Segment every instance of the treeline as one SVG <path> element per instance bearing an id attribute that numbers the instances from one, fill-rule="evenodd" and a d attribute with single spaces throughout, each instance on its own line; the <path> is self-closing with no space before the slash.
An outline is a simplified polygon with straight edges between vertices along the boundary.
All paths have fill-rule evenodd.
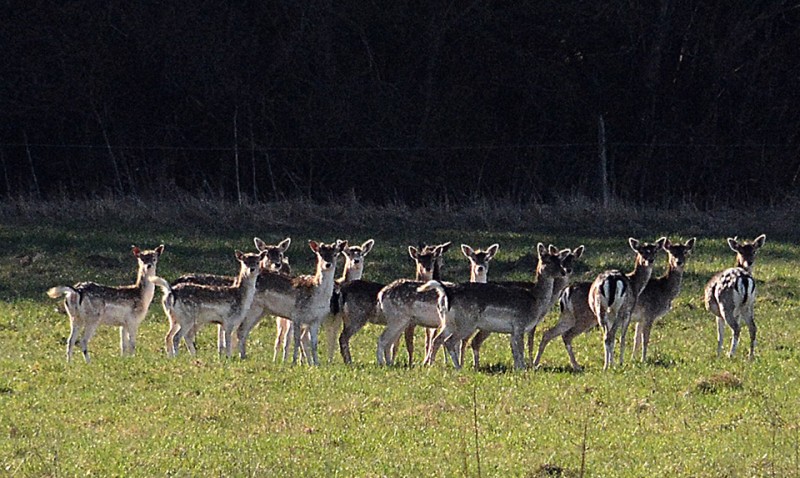
<path id="1" fill-rule="evenodd" d="M 124 2 L 69 1 L 6 2 L 0 9 L 0 113 L 0 196 L 53 197 L 162 196 L 187 193 L 257 201 L 293 197 L 323 199 L 352 194 L 363 201 L 417 203 L 489 196 L 523 202 L 573 194 L 596 196 L 602 188 L 601 153 L 605 152 L 607 183 L 613 196 L 636 202 L 690 201 L 703 204 L 774 200 L 797 191 L 800 168 L 800 61 L 800 7 L 789 1 L 704 2 L 687 0 L 627 1 L 448 2 L 396 1 Z"/>

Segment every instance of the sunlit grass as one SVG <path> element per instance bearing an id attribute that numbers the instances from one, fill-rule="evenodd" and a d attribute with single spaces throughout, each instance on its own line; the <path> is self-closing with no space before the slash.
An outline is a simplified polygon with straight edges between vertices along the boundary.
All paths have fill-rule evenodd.
<path id="1" fill-rule="evenodd" d="M 90 279 L 112 284 L 133 281 L 135 270 L 129 245 L 167 245 L 158 272 L 169 279 L 191 271 L 231 272 L 233 248 L 251 249 L 253 235 L 272 242 L 291 235 L 290 259 L 298 272 L 311 272 L 307 238 L 377 239 L 374 252 L 367 258 L 366 278 L 387 282 L 414 272 L 405 247 L 418 241 L 468 243 L 482 248 L 496 241 L 502 246 L 489 271 L 490 279 L 525 279 L 533 273 L 532 247 L 539 241 L 565 247 L 588 246 L 574 279 L 588 280 L 605 267 L 630 268 L 632 257 L 624 234 L 573 232 L 543 224 L 544 234 L 526 227 L 499 229 L 487 217 L 479 230 L 450 223 L 440 229 L 432 221 L 429 229 L 375 225 L 363 221 L 352 231 L 297 222 L 284 229 L 274 223 L 230 229 L 198 227 L 194 222 L 215 210 L 176 223 L 123 221 L 118 227 L 108 212 L 92 221 L 62 224 L 56 215 L 0 226 L 0 371 L 0 469 L 10 476 L 479 476 L 504 476 L 578 476 L 585 460 L 585 476 L 800 476 L 800 411 L 797 407 L 800 336 L 795 325 L 800 279 L 796 266 L 800 248 L 762 229 L 744 231 L 752 236 L 765 231 L 769 239 L 757 259 L 759 343 L 755 362 L 747 362 L 743 347 L 733 359 L 716 357 L 715 323 L 702 305 L 702 287 L 713 273 L 732 264 L 733 254 L 720 237 L 673 229 L 642 216 L 631 234 L 649 241 L 663 235 L 682 240 L 697 234 L 699 241 L 687 268 L 683 292 L 673 304 L 673 311 L 654 326 L 648 363 L 627 357 L 625 365 L 603 373 L 601 335 L 595 330 L 574 340 L 575 353 L 587 371 L 572 374 L 562 343 L 549 344 L 539 371 L 512 372 L 508 337 L 493 335 L 482 350 L 483 370 L 457 372 L 440 360 L 435 366 L 406 368 L 403 349 L 400 367 L 377 368 L 374 350 L 380 327 L 369 325 L 352 340 L 354 366 L 344 366 L 339 358 L 316 369 L 272 363 L 273 322 L 266 319 L 251 335 L 249 360 L 220 360 L 214 349 L 215 331 L 206 327 L 199 336 L 199 355 L 167 359 L 162 349 L 167 323 L 157 302 L 141 327 L 136 357 L 120 358 L 118 330 L 103 327 L 89 345 L 93 360 L 87 365 L 78 354 L 69 365 L 64 358 L 68 320 L 44 294 L 47 287 Z M 467 279 L 467 262 L 454 247 L 447 257 L 446 279 Z M 539 331 L 555 323 L 555 311 L 548 316 Z M 664 271 L 664 255 L 655 273 Z"/>

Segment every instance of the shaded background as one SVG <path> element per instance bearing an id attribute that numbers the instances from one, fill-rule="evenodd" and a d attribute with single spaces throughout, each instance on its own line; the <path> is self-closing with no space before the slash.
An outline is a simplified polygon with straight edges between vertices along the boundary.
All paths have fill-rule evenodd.
<path id="1" fill-rule="evenodd" d="M 0 196 L 41 198 L 164 197 L 186 194 L 255 201 L 300 197 L 323 200 L 346 196 L 378 204 L 397 201 L 413 205 L 434 201 L 466 201 L 484 196 L 520 202 L 547 201 L 566 195 L 598 196 L 602 184 L 598 157 L 605 140 L 608 183 L 613 196 L 642 204 L 691 202 L 701 207 L 777 200 L 797 192 L 800 169 L 800 7 L 797 1 L 567 1 L 379 2 L 325 1 L 206 2 L 54 1 L 4 2 L 0 9 Z"/>

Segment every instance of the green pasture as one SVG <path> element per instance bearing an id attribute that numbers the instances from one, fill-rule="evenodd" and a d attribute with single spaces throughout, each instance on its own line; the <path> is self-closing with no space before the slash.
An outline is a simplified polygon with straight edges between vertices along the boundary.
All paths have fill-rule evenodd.
<path id="1" fill-rule="evenodd" d="M 200 203 L 166 214 L 163 206 L 127 213 L 124 207 L 80 211 L 80 207 L 3 208 L 0 229 L 0 476 L 246 476 L 343 477 L 478 476 L 705 477 L 800 476 L 800 333 L 797 325 L 800 249 L 770 217 L 751 214 L 744 227 L 695 210 L 674 223 L 649 216 L 646 210 L 631 209 L 622 225 L 613 211 L 496 211 L 470 215 L 437 209 L 425 220 L 426 211 L 391 211 L 391 220 L 367 207 L 354 211 L 359 220 L 335 221 L 346 214 L 347 206 L 291 206 L 295 214 L 270 211 L 270 205 L 217 207 Z M 307 240 L 377 240 L 365 270 L 365 279 L 387 282 L 414 274 L 408 244 L 454 242 L 446 257 L 445 279 L 468 280 L 467 262 L 458 249 L 461 242 L 483 248 L 497 241 L 501 247 L 489 270 L 489 278 L 519 280 L 532 277 L 537 241 L 564 247 L 587 246 L 572 280 L 590 280 L 603 269 L 633 267 L 627 236 L 652 241 L 665 234 L 673 240 L 699 238 L 671 313 L 655 325 L 647 364 L 627 355 L 625 365 L 603 372 L 601 335 L 596 330 L 574 340 L 575 353 L 586 371 L 573 374 L 560 339 L 549 344 L 539 371 L 514 371 L 507 337 L 496 335 L 487 340 L 481 356 L 485 369 L 456 371 L 441 359 L 433 367 L 407 366 L 403 346 L 398 367 L 380 368 L 375 364 L 375 344 L 381 328 L 369 324 L 352 342 L 353 366 L 343 365 L 339 356 L 317 368 L 273 363 L 274 322 L 267 317 L 251 335 L 248 360 L 218 358 L 215 348 L 215 330 L 205 328 L 198 338 L 199 355 L 166 359 L 162 342 L 169 326 L 157 298 L 140 330 L 136 357 L 119 357 L 119 331 L 102 327 L 89 346 L 93 362 L 86 364 L 78 352 L 70 364 L 65 359 L 68 319 L 44 293 L 48 287 L 90 280 L 108 284 L 128 284 L 136 273 L 131 244 L 146 248 L 166 244 L 157 273 L 170 280 L 189 272 L 234 273 L 233 249 L 251 250 L 254 235 L 273 243 L 291 236 L 290 260 L 296 273 L 312 273 L 313 263 Z M 715 272 L 732 265 L 734 256 L 725 243 L 726 234 L 750 240 L 763 231 L 768 238 L 756 261 L 758 344 L 756 361 L 746 361 L 747 333 L 735 358 L 716 358 L 716 325 L 701 303 L 704 284 Z M 554 309 L 539 328 L 538 336 L 558 319 Z M 655 274 L 664 273 L 667 255 L 662 253 Z M 421 361 L 422 331 L 417 330 L 417 361 Z"/>

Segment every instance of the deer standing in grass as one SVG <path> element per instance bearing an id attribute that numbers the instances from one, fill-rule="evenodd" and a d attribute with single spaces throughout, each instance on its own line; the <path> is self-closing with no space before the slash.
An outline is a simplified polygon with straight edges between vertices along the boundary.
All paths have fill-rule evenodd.
<path id="1" fill-rule="evenodd" d="M 452 243 L 448 242 L 437 246 L 426 246 L 420 249 L 409 247 L 409 252 L 417 265 L 417 280 L 399 279 L 381 289 L 378 294 L 378 307 L 386 322 L 386 327 L 377 342 L 377 361 L 379 365 L 391 365 L 395 359 L 397 344 L 401 335 L 405 333 L 406 345 L 410 367 L 413 363 L 414 339 L 414 329 L 417 324 L 430 329 L 438 329 L 439 323 L 435 293 L 418 293 L 417 288 L 428 280 L 439 280 L 443 261 L 443 255 Z M 429 336 L 426 332 L 426 343 Z"/>
<path id="2" fill-rule="evenodd" d="M 275 245 L 271 245 L 255 236 L 254 243 L 257 250 L 264 253 L 260 269 L 289 275 L 292 271 L 285 253 L 291 243 L 291 239 L 287 238 Z M 235 284 L 238 277 L 234 276 L 196 273 L 183 275 L 171 283 L 171 288 L 183 283 L 188 283 L 211 286 L 229 286 Z M 221 355 L 224 351 L 224 332 L 221 323 L 218 328 L 217 348 Z M 184 340 L 191 341 L 196 348 L 195 337 L 198 329 L 194 329 L 183 333 Z M 178 339 L 181 335 L 175 334 L 176 341 L 173 348 L 178 349 L 179 344 Z M 281 317 L 276 320 L 281 321 Z"/>
<path id="3" fill-rule="evenodd" d="M 360 280 L 363 275 L 365 257 L 369 254 L 374 245 L 374 239 L 369 239 L 359 246 L 358 245 L 346 247 L 342 252 L 344 256 L 344 269 L 341 277 L 335 281 L 334 292 L 331 298 L 331 313 L 322 324 L 326 334 L 326 344 L 328 361 L 332 363 L 339 341 L 339 337 L 343 328 L 343 318 L 339 311 L 339 299 L 341 292 L 341 288 L 345 285 L 353 281 Z"/>
<path id="4" fill-rule="evenodd" d="M 541 242 L 537 246 L 538 261 L 535 286 L 525 287 L 495 283 L 476 283 L 446 284 L 433 280 L 419 287 L 418 292 L 435 291 L 437 295 L 437 307 L 440 317 L 441 328 L 426 359 L 426 363 L 433 363 L 438 348 L 444 343 L 457 369 L 461 369 L 460 350 L 460 342 L 479 330 L 487 332 L 510 334 L 513 359 L 515 368 L 524 369 L 526 365 L 524 358 L 524 337 L 544 314 L 550 305 L 554 278 L 567 275 L 561 263 L 566 252 L 551 252 Z"/>
<path id="5" fill-rule="evenodd" d="M 260 275 L 256 284 L 255 297 L 242 325 L 237 333 L 241 358 L 245 358 L 247 334 L 265 313 L 287 318 L 293 322 L 293 364 L 297 363 L 304 328 L 308 329 L 310 340 L 310 353 L 309 362 L 314 365 L 319 365 L 317 346 L 320 329 L 323 321 L 330 313 L 330 303 L 334 288 L 336 260 L 348 243 L 338 240 L 332 244 L 319 243 L 311 240 L 309 246 L 316 256 L 316 273 L 312 276 L 304 275 L 293 278 L 285 275 L 266 271 Z"/>
<path id="6" fill-rule="evenodd" d="M 568 284 L 576 260 L 581 257 L 585 249 L 583 245 L 580 246 L 571 251 L 567 249 L 560 251 L 554 246 L 550 245 L 548 249 L 551 254 L 562 254 L 562 264 L 567 274 L 564 276 L 555 277 L 553 283 L 553 291 L 550 300 L 550 306 L 543 310 L 543 315 L 535 320 L 532 328 L 528 333 L 528 354 L 531 359 L 533 358 L 533 343 L 537 326 L 541 321 L 546 313 L 552 308 L 562 291 Z M 484 331 L 479 331 L 472 340 L 470 344 L 473 352 L 474 367 L 477 369 L 480 365 L 480 349 L 483 343 L 490 334 Z M 499 282 L 499 284 L 520 286 L 521 287 L 534 287 L 536 278 L 534 274 L 534 282 L 507 281 Z M 462 350 L 462 362 L 463 360 L 463 348 Z"/>
<path id="7" fill-rule="evenodd" d="M 154 295 L 154 285 L 147 279 L 156 275 L 157 262 L 164 249 L 164 244 L 152 250 L 141 250 L 133 245 L 132 252 L 138 263 L 137 278 L 135 284 L 123 286 L 106 286 L 91 282 L 83 282 L 70 286 L 59 286 L 51 288 L 46 292 L 48 296 L 55 299 L 63 295 L 65 299 L 64 304 L 70 319 L 70 334 L 67 345 L 67 361 L 72 360 L 73 348 L 80 332 L 80 345 L 85 361 L 89 363 L 88 343 L 100 325 L 120 326 L 120 346 L 122 355 L 134 354 L 137 331 L 147 312 Z"/>
<path id="8" fill-rule="evenodd" d="M 336 308 L 343 323 L 342 331 L 338 340 L 341 354 L 344 362 L 348 364 L 353 362 L 350 351 L 350 339 L 368 323 L 386 326 L 386 320 L 378 305 L 378 295 L 387 285 L 360 279 L 347 282 L 340 289 L 338 297 L 338 304 Z M 408 251 L 410 256 L 415 262 L 417 280 L 427 280 L 431 278 L 436 268 L 435 264 L 437 260 L 436 251 L 426 246 L 419 249 L 409 245 Z M 392 353 L 396 355 L 397 347 L 396 342 Z"/>
<path id="9" fill-rule="evenodd" d="M 613 366 L 614 348 L 617 329 L 620 329 L 620 353 L 619 364 L 623 365 L 624 355 L 625 339 L 632 314 L 639 295 L 644 289 L 652 274 L 655 258 L 659 250 L 663 248 L 666 238 L 662 237 L 653 244 L 640 242 L 633 238 L 629 238 L 629 245 L 636 253 L 635 267 L 633 272 L 625 274 L 617 270 L 606 271 L 598 275 L 590 287 L 588 299 L 589 306 L 603 332 L 604 356 L 604 370 Z"/>
<path id="10" fill-rule="evenodd" d="M 204 285 L 185 282 L 172 287 L 166 280 L 157 276 L 151 277 L 151 281 L 163 290 L 162 306 L 171 324 L 165 340 L 168 357 L 174 357 L 177 353 L 176 344 L 179 344 L 182 337 L 191 331 L 195 331 L 204 324 L 211 323 L 219 324 L 223 328 L 224 352 L 227 357 L 231 356 L 233 331 L 239 327 L 251 305 L 255 291 L 255 286 L 266 252 L 245 254 L 237 250 L 235 256 L 240 266 L 240 272 L 232 285 Z M 196 355 L 194 341 L 186 339 L 186 344 L 191 354 Z"/>
<path id="11" fill-rule="evenodd" d="M 766 237 L 763 233 L 751 242 L 739 243 L 736 238 L 727 238 L 728 245 L 736 254 L 736 266 L 725 270 L 712 277 L 705 287 L 704 301 L 706 308 L 717 317 L 717 356 L 721 356 L 723 343 L 725 323 L 732 329 L 733 335 L 728 356 L 733 357 L 738 344 L 742 324 L 747 325 L 750 336 L 750 346 L 749 359 L 754 360 L 756 341 L 756 326 L 754 316 L 754 306 L 756 298 L 756 285 L 752 273 L 752 269 L 757 251 L 764 245 Z"/>
<path id="12" fill-rule="evenodd" d="M 663 248 L 668 254 L 668 270 L 663 276 L 650 279 L 644 289 L 639 295 L 636 305 L 632 313 L 632 319 L 636 322 L 632 352 L 635 356 L 636 348 L 641 345 L 641 358 L 642 362 L 646 361 L 651 330 L 655 321 L 669 312 L 672 306 L 672 302 L 680 292 L 683 274 L 686 262 L 694 247 L 696 239 L 691 237 L 685 244 L 673 243 L 668 240 L 664 243 Z"/>
<path id="13" fill-rule="evenodd" d="M 499 244 L 494 244 L 485 250 L 478 249 L 476 252 L 470 245 L 462 244 L 461 246 L 462 252 L 469 261 L 470 267 L 470 282 L 475 283 L 484 283 L 488 282 L 488 273 L 489 263 L 493 258 L 499 248 Z M 466 339 L 461 342 L 460 347 L 460 352 L 461 366 L 463 366 L 464 357 L 468 344 L 473 345 L 473 354 L 475 358 L 476 368 L 477 369 L 478 358 L 480 345 L 489 333 L 485 334 L 476 346 L 475 338 L 483 333 L 479 330 L 470 341 Z"/>

